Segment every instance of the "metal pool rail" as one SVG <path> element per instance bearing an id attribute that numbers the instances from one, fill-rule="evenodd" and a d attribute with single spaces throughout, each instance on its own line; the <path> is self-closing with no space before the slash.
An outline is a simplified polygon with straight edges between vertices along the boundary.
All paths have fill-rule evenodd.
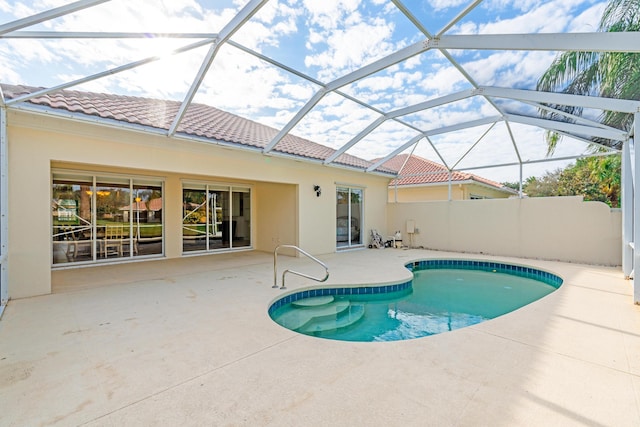
<path id="1" fill-rule="evenodd" d="M 323 282 L 327 280 L 329 276 L 329 271 L 327 265 L 305 251 L 298 247 L 294 245 L 280 245 L 274 249 L 274 283 L 273 288 L 278 288 L 277 281 L 277 253 L 280 248 L 289 248 L 294 249 L 322 266 L 325 270 L 325 274 L 324 278 L 319 278 L 315 277 L 299 272 L 288 269 L 284 270 L 282 274 L 282 284 L 279 289 L 286 289 L 285 282 L 285 277 L 286 273 L 290 273 L 313 280 L 320 282 Z"/>

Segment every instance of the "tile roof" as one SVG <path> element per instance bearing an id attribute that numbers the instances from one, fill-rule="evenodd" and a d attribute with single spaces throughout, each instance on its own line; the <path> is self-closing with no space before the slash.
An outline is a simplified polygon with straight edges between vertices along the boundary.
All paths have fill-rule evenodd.
<path id="1" fill-rule="evenodd" d="M 168 130 L 181 105 L 178 101 L 161 100 L 139 97 L 87 92 L 71 90 L 62 90 L 33 98 L 27 102 L 38 106 L 61 110 L 159 129 Z M 176 133 L 178 133 L 262 149 L 277 135 L 278 130 L 207 105 L 192 103 L 188 109 Z M 336 151 L 331 148 L 288 133 L 276 146 L 273 151 L 310 159 L 325 160 Z M 0 84 L 5 98 L 10 99 L 37 91 L 43 88 Z M 334 162 L 341 165 L 363 169 L 368 167 L 373 163 L 348 154 L 342 154 Z M 383 168 L 379 168 L 375 171 L 393 174 L 393 171 Z"/>
<path id="2" fill-rule="evenodd" d="M 411 185 L 415 186 L 433 184 L 446 184 L 449 178 L 448 171 L 446 167 L 440 164 L 420 157 L 415 155 L 400 154 L 384 163 L 383 167 L 400 173 L 398 179 L 394 179 L 389 186 L 407 186 Z M 451 176 L 452 182 L 473 181 L 493 187 L 506 192 L 513 193 L 511 189 L 491 180 L 469 173 L 457 171 L 453 171 Z"/>
<path id="3" fill-rule="evenodd" d="M 129 211 L 133 205 L 133 211 L 158 211 L 162 209 L 162 198 L 156 198 L 149 201 L 148 206 L 146 201 L 135 202 L 131 205 L 124 206 L 119 209 L 121 211 Z"/>

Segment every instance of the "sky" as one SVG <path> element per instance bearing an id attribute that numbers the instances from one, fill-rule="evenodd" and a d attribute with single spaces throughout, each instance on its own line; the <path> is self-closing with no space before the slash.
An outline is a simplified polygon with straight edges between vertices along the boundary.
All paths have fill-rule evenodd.
<path id="1" fill-rule="evenodd" d="M 299 72 L 305 78 L 275 66 L 227 43 L 218 50 L 194 100 L 279 129 L 286 125 L 320 88 L 316 82 L 326 84 L 426 38 L 390 0 L 270 0 L 229 39 Z M 472 88 L 471 78 L 475 84 L 532 90 L 555 56 L 557 52 L 490 51 L 448 50 L 449 59 L 438 50 L 430 50 L 340 88 L 340 93 L 328 93 L 293 129 L 291 133 L 334 148 L 340 148 L 380 116 L 380 112 L 386 113 L 454 92 Z M 72 89 L 177 100 L 182 102 L 210 47 L 206 46 L 175 55 L 168 55 L 173 49 L 191 44 L 201 39 L 171 39 L 151 36 L 141 39 L 56 39 L 44 40 L 4 38 L 0 42 L 0 82 L 50 87 L 157 55 L 164 55 L 162 60 L 78 85 Z M 185 32 L 219 33 L 248 1 L 147 0 L 114 0 L 21 30 L 28 31 L 109 31 L 159 33 Z M 591 0 L 486 0 L 482 1 L 444 34 L 489 34 L 595 32 L 606 2 Z M 499 123 L 494 126 L 486 125 L 423 139 L 415 147 L 413 153 L 452 167 L 464 168 L 547 158 L 544 131 L 530 126 Z M 426 130 L 499 114 L 484 98 L 475 97 L 401 117 L 401 122 L 387 121 L 346 152 L 368 160 L 383 157 L 419 133 L 415 129 Z M 406 0 L 402 3 L 431 35 L 436 34 L 472 2 L 468 0 Z M 67 0 L 0 1 L 0 25 L 71 2 Z M 501 182 L 519 180 L 518 166 L 475 170 L 471 172 Z M 589 149 L 584 143 L 565 137 L 553 157 L 580 155 Z M 567 166 L 568 160 L 524 165 L 524 178 Z M 527 106 L 499 104 L 510 110 L 527 110 Z M 364 107 L 349 98 L 354 97 L 371 107 Z"/>

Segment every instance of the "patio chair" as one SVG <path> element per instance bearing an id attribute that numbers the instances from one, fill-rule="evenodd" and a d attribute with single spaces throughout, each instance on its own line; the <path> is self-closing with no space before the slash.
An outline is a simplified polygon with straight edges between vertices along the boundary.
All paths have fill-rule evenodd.
<path id="1" fill-rule="evenodd" d="M 68 227 L 63 229 L 65 235 L 66 243 L 66 247 L 65 254 L 69 262 L 75 262 L 79 256 L 91 256 L 91 240 L 83 240 L 79 239 L 78 232 L 72 228 Z"/>
<path id="2" fill-rule="evenodd" d="M 115 226 L 105 226 L 105 233 L 102 245 L 103 253 L 105 259 L 110 255 L 117 255 L 122 258 L 123 254 L 123 225 L 117 225 Z"/>

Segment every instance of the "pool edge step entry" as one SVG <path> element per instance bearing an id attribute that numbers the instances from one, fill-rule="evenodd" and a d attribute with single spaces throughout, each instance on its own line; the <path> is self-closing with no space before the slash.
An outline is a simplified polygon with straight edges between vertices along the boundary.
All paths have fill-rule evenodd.
<path id="1" fill-rule="evenodd" d="M 307 334 L 314 334 L 342 329 L 353 325 L 362 319 L 365 313 L 365 308 L 363 304 L 349 304 L 348 310 L 342 311 L 340 316 L 334 319 L 327 318 L 319 320 L 315 319 L 297 330 L 295 331 Z"/>
<path id="2" fill-rule="evenodd" d="M 292 305 L 298 308 L 307 308 L 321 306 L 334 302 L 335 298 L 329 295 L 330 296 L 322 296 L 303 299 L 292 302 Z"/>
<path id="3" fill-rule="evenodd" d="M 350 301 L 333 301 L 323 305 L 296 307 L 280 319 L 282 325 L 293 330 L 298 330 L 307 324 L 314 321 L 319 321 L 327 319 L 334 319 L 341 313 L 348 309 L 350 305 Z"/>

